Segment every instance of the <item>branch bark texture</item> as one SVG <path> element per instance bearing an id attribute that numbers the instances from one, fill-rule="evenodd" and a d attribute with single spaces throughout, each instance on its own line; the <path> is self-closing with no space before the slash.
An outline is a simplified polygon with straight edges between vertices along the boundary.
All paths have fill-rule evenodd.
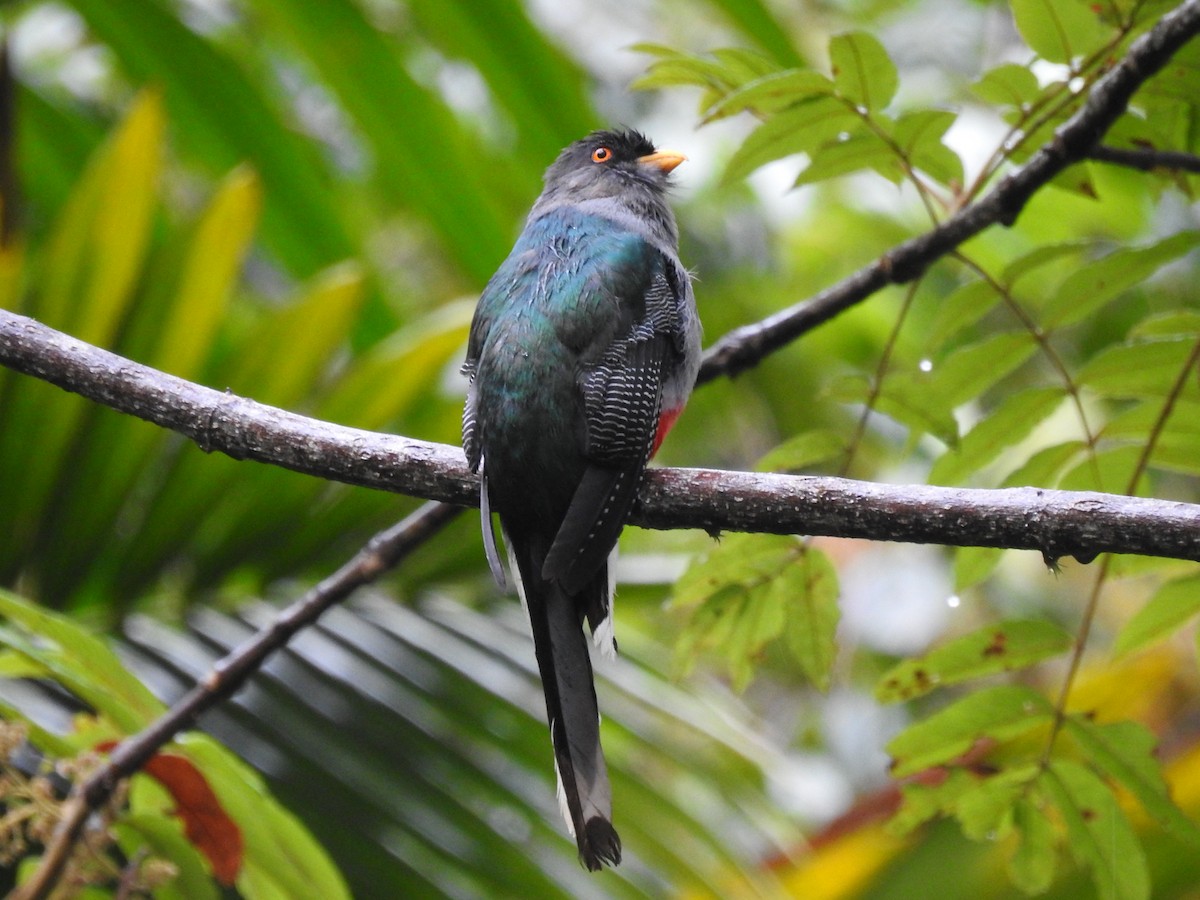
<path id="1" fill-rule="evenodd" d="M 649 472 L 630 523 L 656 529 L 680 528 L 817 535 L 1039 550 L 1050 558 L 1068 555 L 1087 560 L 1104 551 L 1200 560 L 1200 505 L 1096 493 L 1036 489 L 981 490 L 867 483 L 836 478 L 689 469 L 657 469 Z M 0 310 L 0 362 L 106 405 L 185 434 L 205 450 L 276 465 L 323 478 L 465 506 L 478 505 L 478 483 L 457 447 L 338 426 L 191 383 L 76 340 L 21 315 Z"/>

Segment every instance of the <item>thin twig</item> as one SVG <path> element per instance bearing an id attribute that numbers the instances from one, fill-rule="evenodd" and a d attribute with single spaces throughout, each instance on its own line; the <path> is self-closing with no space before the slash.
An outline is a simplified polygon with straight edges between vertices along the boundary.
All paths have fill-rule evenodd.
<path id="1" fill-rule="evenodd" d="M 1200 174 L 1200 155 L 1176 151 L 1160 150 L 1149 148 L 1119 148 L 1106 145 L 1096 145 L 1088 154 L 1089 159 L 1130 167 L 1144 171 L 1171 170 L 1183 171 Z"/>
<path id="2" fill-rule="evenodd" d="M 852 436 L 846 445 L 846 451 L 839 469 L 839 475 L 844 476 L 849 474 L 856 455 L 865 436 L 868 425 L 885 386 L 885 380 L 890 369 L 900 334 L 907 319 L 920 284 L 919 280 L 912 283 L 906 293 L 900 310 L 886 340 L 869 386 L 869 390 Z"/>
<path id="3" fill-rule="evenodd" d="M 356 556 L 278 614 L 272 623 L 216 663 L 207 675 L 148 728 L 117 745 L 106 764 L 75 789 L 64 807 L 63 817 L 32 879 L 10 896 L 10 900 L 43 900 L 56 884 L 92 810 L 102 805 L 122 781 L 142 768 L 160 748 L 182 730 L 193 725 L 198 716 L 239 689 L 269 656 L 284 646 L 297 632 L 313 623 L 325 611 L 393 567 L 454 518 L 462 509 L 444 504 L 428 503 L 403 521 L 374 536 Z"/>

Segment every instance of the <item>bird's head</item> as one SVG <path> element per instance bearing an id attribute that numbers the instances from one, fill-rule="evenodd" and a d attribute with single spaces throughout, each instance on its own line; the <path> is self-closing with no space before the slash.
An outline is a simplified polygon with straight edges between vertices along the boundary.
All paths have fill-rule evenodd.
<path id="1" fill-rule="evenodd" d="M 607 130 L 594 132 L 564 149 L 547 171 L 545 177 L 547 191 L 561 190 L 581 200 L 617 196 L 629 191 L 639 192 L 649 189 L 661 194 L 666 190 L 669 173 L 687 158 L 681 154 L 668 150 L 657 150 L 647 137 L 634 130 Z"/>
<path id="2" fill-rule="evenodd" d="M 635 130 L 604 130 L 594 132 L 564 149 L 545 174 L 545 188 L 534 213 L 551 207 L 588 201 L 611 201 L 636 213 L 670 221 L 670 231 L 675 228 L 665 201 L 670 172 L 686 159 L 683 154 L 669 150 L 657 150 L 647 137 Z"/>

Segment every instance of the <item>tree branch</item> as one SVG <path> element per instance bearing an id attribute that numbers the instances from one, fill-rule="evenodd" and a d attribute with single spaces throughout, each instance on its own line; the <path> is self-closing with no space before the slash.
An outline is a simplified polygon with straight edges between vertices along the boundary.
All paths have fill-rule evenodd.
<path id="1" fill-rule="evenodd" d="M 732 330 L 707 350 L 699 375 L 698 384 L 725 374 L 731 377 L 757 364 L 766 356 L 890 284 L 904 284 L 917 278 L 935 261 L 993 224 L 1012 225 L 1031 196 L 1066 168 L 1090 156 L 1096 144 L 1124 111 L 1132 94 L 1200 30 L 1200 0 L 1186 0 L 1131 45 L 1126 55 L 1093 88 L 1084 104 L 1022 168 L 1004 177 L 986 197 L 963 209 L 929 232 L 900 244 L 869 265 L 812 298 L 791 306 L 759 322 Z"/>
<path id="2" fill-rule="evenodd" d="M 890 485 L 831 477 L 797 476 L 697 469 L 658 469 L 649 471 L 631 523 L 654 529 L 689 527 L 746 532 L 817 535 L 917 543 L 1038 550 L 1049 560 L 1071 555 L 1086 563 L 1102 552 L 1130 553 L 1200 561 L 1200 505 L 1101 493 L 1053 490 L 1031 487 L 1000 489 L 971 489 L 916 485 Z"/>
<path id="3" fill-rule="evenodd" d="M 1089 152 L 1088 157 L 1094 160 L 1111 163 L 1146 171 L 1165 170 L 1177 170 L 1200 174 L 1200 156 L 1179 151 L 1159 150 L 1151 148 L 1119 148 L 1106 145 L 1097 145 Z"/>
<path id="4" fill-rule="evenodd" d="M 875 484 L 841 479 L 709 470 L 659 469 L 649 472 L 630 523 L 658 529 L 682 528 L 818 535 L 1041 550 L 1049 559 L 1069 555 L 1088 560 L 1103 551 L 1200 560 L 1200 506 L 1146 498 L 1035 489 L 979 490 Z M 281 466 L 318 477 L 466 506 L 477 505 L 478 484 L 459 448 L 335 425 L 193 384 L 87 344 L 17 314 L 0 310 L 0 362 L 106 405 L 185 434 L 205 450 Z"/>
<path id="5" fill-rule="evenodd" d="M 427 504 L 401 522 L 374 536 L 355 557 L 278 614 L 273 622 L 216 663 L 211 671 L 154 723 L 115 747 L 106 763 L 73 791 L 61 820 L 33 878 L 10 896 L 14 900 L 42 900 L 54 888 L 91 812 L 103 805 L 121 781 L 140 770 L 153 755 L 180 731 L 193 725 L 201 714 L 236 691 L 276 651 L 282 648 L 296 633 L 316 621 L 323 612 L 398 563 L 461 512 L 460 508 L 438 503 Z"/>
<path id="6" fill-rule="evenodd" d="M 477 504 L 478 479 L 468 471 L 460 448 L 331 424 L 192 383 L 88 344 L 18 314 L 0 308 L 0 364 L 39 378 L 104 405 L 185 435 L 206 452 L 219 451 L 237 460 L 254 460 L 346 483 L 465 505 Z"/>

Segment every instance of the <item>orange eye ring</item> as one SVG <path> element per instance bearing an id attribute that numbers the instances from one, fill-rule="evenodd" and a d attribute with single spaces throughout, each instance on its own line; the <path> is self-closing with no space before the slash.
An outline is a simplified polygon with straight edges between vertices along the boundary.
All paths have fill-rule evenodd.
<path id="1" fill-rule="evenodd" d="M 606 146 L 602 146 L 595 149 L 591 156 L 592 161 L 596 163 L 606 163 L 612 158 L 613 154 L 611 150 Z"/>

